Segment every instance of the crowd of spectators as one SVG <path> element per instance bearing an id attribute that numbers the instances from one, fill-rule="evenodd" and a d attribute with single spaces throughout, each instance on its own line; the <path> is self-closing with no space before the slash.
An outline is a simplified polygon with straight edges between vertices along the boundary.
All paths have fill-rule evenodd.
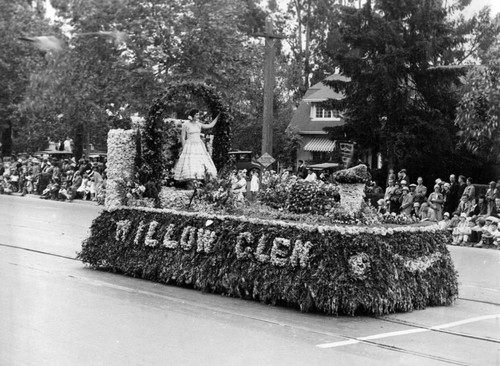
<path id="1" fill-rule="evenodd" d="M 498 228 L 500 205 L 500 189 L 497 189 L 497 183 L 500 187 L 500 182 L 491 181 L 485 193 L 477 193 L 471 177 L 450 175 L 448 183 L 439 178 L 429 185 L 433 188 L 428 188 L 422 177 L 418 177 L 415 184 L 411 182 L 404 168 L 396 174 L 391 170 L 388 175 L 386 188 L 382 198 L 377 201 L 377 209 L 379 213 L 395 216 L 405 216 L 418 221 L 437 221 L 442 228 L 450 231 L 455 245 L 482 247 L 486 245 L 500 248 L 500 232 Z M 367 192 L 383 192 L 376 183 L 370 182 L 367 186 Z"/>
<path id="2" fill-rule="evenodd" d="M 70 202 L 76 199 L 94 201 L 100 204 L 104 203 L 106 179 L 104 164 L 90 161 L 82 158 L 78 162 L 73 159 L 59 160 L 55 159 L 30 157 L 22 160 L 0 163 L 0 194 L 20 193 L 21 196 L 36 195 L 43 199 L 66 201 Z"/>

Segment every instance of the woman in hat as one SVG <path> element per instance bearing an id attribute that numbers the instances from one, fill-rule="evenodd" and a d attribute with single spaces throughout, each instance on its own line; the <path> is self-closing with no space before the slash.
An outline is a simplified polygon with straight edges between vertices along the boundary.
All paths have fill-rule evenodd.
<path id="1" fill-rule="evenodd" d="M 428 203 L 435 213 L 436 217 L 436 220 L 441 221 L 442 219 L 442 206 L 444 201 L 443 196 L 440 191 L 440 187 L 438 183 L 434 187 L 434 192 L 429 195 L 428 199 Z"/>

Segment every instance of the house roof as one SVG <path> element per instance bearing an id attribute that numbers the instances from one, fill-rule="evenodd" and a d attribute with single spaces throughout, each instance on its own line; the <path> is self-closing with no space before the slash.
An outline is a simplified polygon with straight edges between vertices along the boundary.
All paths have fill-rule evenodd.
<path id="1" fill-rule="evenodd" d="M 307 102 L 313 102 L 324 101 L 328 99 L 341 99 L 345 96 L 341 93 L 337 93 L 330 87 L 326 85 L 322 82 L 318 82 L 309 88 L 304 97 L 303 100 Z M 350 79 L 342 75 L 337 74 L 333 74 L 324 79 L 329 81 L 334 80 L 345 81 L 349 81 Z"/>
<path id="2" fill-rule="evenodd" d="M 328 99 L 342 99 L 343 97 L 342 93 L 337 93 L 330 87 L 321 82 L 319 82 L 310 87 L 307 91 L 294 114 L 290 123 L 289 127 L 298 131 L 302 134 L 315 134 L 319 135 L 326 134 L 322 128 L 340 126 L 345 123 L 341 120 L 327 121 L 316 120 L 312 122 L 310 118 L 311 108 L 311 102 L 317 102 L 324 101 Z M 349 81 L 350 79 L 342 75 L 334 74 L 327 77 L 325 80 L 332 80 Z"/>

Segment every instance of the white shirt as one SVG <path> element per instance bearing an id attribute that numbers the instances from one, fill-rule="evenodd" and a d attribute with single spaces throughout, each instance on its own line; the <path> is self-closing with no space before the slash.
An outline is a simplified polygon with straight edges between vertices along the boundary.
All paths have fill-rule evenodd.
<path id="1" fill-rule="evenodd" d="M 251 179 L 250 186 L 250 191 L 253 192 L 258 192 L 259 190 L 259 179 L 257 175 L 253 175 Z"/>
<path id="2" fill-rule="evenodd" d="M 317 179 L 317 177 L 315 173 L 313 171 L 310 175 L 309 173 L 308 175 L 305 179 L 305 181 L 316 181 Z"/>

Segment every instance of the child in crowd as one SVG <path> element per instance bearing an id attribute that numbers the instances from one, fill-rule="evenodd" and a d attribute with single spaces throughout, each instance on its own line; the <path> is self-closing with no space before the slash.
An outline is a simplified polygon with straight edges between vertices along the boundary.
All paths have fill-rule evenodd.
<path id="1" fill-rule="evenodd" d="M 453 242 L 451 242 L 455 245 L 463 245 L 468 242 L 468 238 L 471 232 L 470 233 L 470 228 L 466 219 L 467 219 L 467 215 L 463 212 L 460 216 L 460 220 L 458 224 L 454 229 L 452 233 L 453 238 Z"/>

